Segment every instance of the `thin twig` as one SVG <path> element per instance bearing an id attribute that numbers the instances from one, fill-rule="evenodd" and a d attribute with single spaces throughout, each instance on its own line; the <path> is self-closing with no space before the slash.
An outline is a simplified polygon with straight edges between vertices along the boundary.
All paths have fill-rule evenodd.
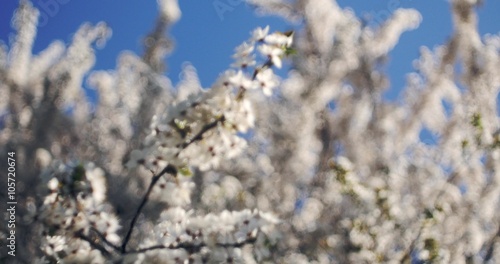
<path id="1" fill-rule="evenodd" d="M 256 78 L 259 72 L 266 69 L 271 68 L 274 64 L 271 59 L 268 59 L 261 67 L 257 67 L 254 71 L 252 75 L 252 80 L 253 82 Z M 246 92 L 246 89 L 241 87 L 240 88 L 236 97 L 236 101 L 241 101 L 243 98 Z"/>
<path id="2" fill-rule="evenodd" d="M 97 243 L 96 243 L 90 238 L 86 236 L 81 232 L 77 232 L 79 233 L 76 233 L 76 236 L 81 239 L 86 241 L 94 248 L 100 251 L 103 255 L 110 256 L 111 256 L 111 253 L 105 248 L 101 245 Z"/>
<path id="3" fill-rule="evenodd" d="M 174 166 L 169 164 L 157 175 L 153 177 L 151 182 L 146 193 L 143 198 L 132 220 L 126 236 L 121 246 L 121 252 L 124 253 L 126 252 L 126 247 L 130 239 L 133 229 L 138 218 L 143 208 L 148 201 L 152 190 L 155 185 L 160 178 L 166 173 L 170 174 L 175 176 L 177 174 L 177 170 Z"/>
<path id="4" fill-rule="evenodd" d="M 170 174 L 175 176 L 177 173 L 177 169 L 173 165 L 169 164 L 157 175 L 153 177 L 151 182 L 146 193 L 143 198 L 131 222 L 125 238 L 121 246 L 121 252 L 126 254 L 126 247 L 129 241 L 134 227 L 140 213 L 145 205 L 148 201 L 152 190 L 155 185 L 162 176 L 166 173 Z M 225 120 L 224 114 L 218 118 L 214 121 L 202 127 L 198 134 L 195 135 L 192 139 L 181 144 L 179 147 L 181 150 L 187 148 L 191 144 L 202 139 L 204 133 L 217 126 L 218 122 L 224 122 Z M 180 154 L 180 150 L 176 155 L 178 156 Z"/>
<path id="5" fill-rule="evenodd" d="M 496 240 L 500 237 L 500 227 L 499 227 L 496 233 L 490 240 L 487 245 L 488 245 L 486 252 L 486 255 L 483 260 L 483 263 L 486 263 L 492 259 L 494 255 L 495 245 Z"/>
<path id="6" fill-rule="evenodd" d="M 203 126 L 199 133 L 195 135 L 192 139 L 181 144 L 179 147 L 181 150 L 186 148 L 191 144 L 202 139 L 203 138 L 203 134 L 210 130 L 211 129 L 216 127 L 219 122 L 223 122 L 225 121 L 225 117 L 223 114 L 222 116 L 218 118 L 212 122 L 207 124 Z M 180 150 L 177 154 L 178 155 L 180 154 Z"/>
<path id="7" fill-rule="evenodd" d="M 126 254 L 133 254 L 142 253 L 153 250 L 162 249 L 183 249 L 189 252 L 190 253 L 195 253 L 199 252 L 202 248 L 207 246 L 203 241 L 202 243 L 196 244 L 185 243 L 181 243 L 175 246 L 157 245 L 132 251 L 126 252 Z M 246 239 L 244 241 L 236 243 L 216 243 L 217 246 L 225 248 L 240 248 L 247 244 L 251 244 L 255 242 L 257 238 L 254 237 Z"/>
<path id="8" fill-rule="evenodd" d="M 115 251 L 120 252 L 120 247 L 114 244 L 107 240 L 105 236 L 99 231 L 93 227 L 89 229 L 96 233 L 99 238 L 107 245 L 114 249 Z"/>

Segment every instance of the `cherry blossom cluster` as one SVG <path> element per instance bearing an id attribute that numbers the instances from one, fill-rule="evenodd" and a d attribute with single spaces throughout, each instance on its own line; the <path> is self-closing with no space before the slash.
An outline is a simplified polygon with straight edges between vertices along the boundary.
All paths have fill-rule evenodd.
<path id="1" fill-rule="evenodd" d="M 292 34 L 277 33 L 269 34 L 269 27 L 256 29 L 249 40 L 237 47 L 234 56 L 236 62 L 232 64 L 232 68 L 223 73 L 211 88 L 207 90 L 186 91 L 180 89 L 175 102 L 167 108 L 163 114 L 154 116 L 150 126 L 151 133 L 144 140 L 142 149 L 132 151 L 127 167 L 132 168 L 140 164 L 154 172 L 162 171 L 154 176 L 141 204 L 132 222 L 122 245 L 122 253 L 131 254 L 137 251 L 137 260 L 149 262 L 159 258 L 176 260 L 181 263 L 189 261 L 203 261 L 207 258 L 222 262 L 242 258 L 241 248 L 248 244 L 253 244 L 253 252 L 261 259 L 267 256 L 268 234 L 276 220 L 260 211 L 223 212 L 219 215 L 191 216 L 194 212 L 186 212 L 181 208 L 190 205 L 191 190 L 196 186 L 186 177 L 177 177 L 177 173 L 189 177 L 192 173 L 189 167 L 198 167 L 202 172 L 218 166 L 223 161 L 234 157 L 239 154 L 246 145 L 246 141 L 237 135 L 246 132 L 255 124 L 252 103 L 246 95 L 249 90 L 261 89 L 265 95 L 272 95 L 272 89 L 278 85 L 278 79 L 271 70 L 273 66 L 282 67 L 281 59 L 289 51 L 292 39 Z M 155 227 L 157 236 L 140 245 L 140 249 L 133 251 L 127 250 L 127 245 L 138 215 L 150 197 L 176 207 L 164 213 L 159 225 Z M 262 58 L 258 67 L 255 52 L 256 46 Z M 193 73 L 188 67 L 185 73 L 188 80 Z M 176 222 L 170 219 L 170 215 L 177 215 Z"/>
<path id="2" fill-rule="evenodd" d="M 126 263 L 158 263 L 159 259 L 163 261 L 176 261 L 176 263 L 205 263 L 209 261 L 217 263 L 232 263 L 241 261 L 245 258 L 255 258 L 260 261 L 270 256 L 269 245 L 277 242 L 278 234 L 273 226 L 280 221 L 271 214 L 257 210 L 229 211 L 225 210 L 219 214 L 196 215 L 193 210 L 187 211 L 181 207 L 172 207 L 162 213 L 158 222 L 153 228 L 153 232 L 142 241 L 137 249 L 121 250 L 118 245 L 122 241 L 117 232 L 120 228 L 119 220 L 112 212 L 110 205 L 106 204 L 106 184 L 103 171 L 92 164 L 78 165 L 69 165 L 54 161 L 41 176 L 46 186 L 43 191 L 46 195 L 38 210 L 32 211 L 32 218 L 42 224 L 41 234 L 42 240 L 41 249 L 45 255 L 35 263 L 45 263 L 61 262 L 66 263 L 105 263 L 110 260 L 122 260 Z"/>
<path id="3" fill-rule="evenodd" d="M 180 91 L 175 102 L 161 115 L 154 116 L 150 126 L 151 132 L 143 142 L 144 148 L 132 151 L 127 166 L 132 167 L 141 164 L 155 173 L 150 184 L 123 240 L 117 235 L 120 225 L 109 205 L 105 203 L 106 194 L 105 190 L 104 171 L 91 164 L 81 165 L 67 165 L 60 162 L 54 162 L 46 168 L 44 175 L 47 195 L 35 216 L 43 225 L 42 233 L 44 237 L 42 248 L 46 257 L 40 261 L 69 261 L 101 263 L 105 260 L 125 258 L 125 262 L 152 263 L 159 259 L 172 260 L 180 263 L 213 261 L 230 263 L 250 257 L 261 260 L 269 256 L 269 245 L 277 241 L 273 225 L 279 221 L 271 215 L 258 210 L 229 211 L 225 210 L 219 214 L 210 213 L 205 215 L 183 209 L 191 204 L 191 191 L 196 185 L 187 177 L 177 177 L 177 173 L 189 177 L 192 173 L 190 167 L 197 167 L 203 171 L 216 167 L 223 161 L 238 155 L 246 145 L 246 141 L 237 134 L 246 132 L 255 124 L 252 104 L 247 95 L 249 90 L 261 89 L 265 95 L 272 95 L 272 89 L 278 85 L 278 79 L 270 68 L 283 66 L 281 60 L 290 49 L 292 34 L 277 33 L 269 34 L 267 27 L 255 29 L 250 40 L 236 48 L 235 63 L 217 81 L 211 89 L 185 93 Z M 154 230 L 154 235 L 145 237 L 136 249 L 127 248 L 139 215 L 150 197 L 173 206 L 164 212 Z M 255 50 L 259 51 L 262 59 L 258 67 Z"/>
<path id="4" fill-rule="evenodd" d="M 268 243 L 276 243 L 277 235 L 273 227 L 278 221 L 274 216 L 255 210 L 248 209 L 238 212 L 223 211 L 219 214 L 210 213 L 203 216 L 195 216 L 193 211 L 187 211 L 179 207 L 175 207 L 167 210 L 162 213 L 158 224 L 154 228 L 151 236 L 142 242 L 138 250 L 129 252 L 130 256 L 125 259 L 130 262 L 139 260 L 143 263 L 151 263 L 159 259 L 167 259 L 174 260 L 178 263 L 238 263 L 242 261 L 245 254 L 253 256 L 259 261 L 269 256 Z M 248 249 L 243 249 L 250 244 L 254 245 Z"/>
<path id="5" fill-rule="evenodd" d="M 220 162 L 238 155 L 247 143 L 237 134 L 247 132 L 249 128 L 253 127 L 255 118 L 252 107 L 252 103 L 244 94 L 249 90 L 262 89 L 263 93 L 270 97 L 272 90 L 280 83 L 270 67 L 275 66 L 279 68 L 283 65 L 281 60 L 289 50 L 292 42 L 292 34 L 277 32 L 269 35 L 269 27 L 256 29 L 249 40 L 237 47 L 234 55 L 235 61 L 232 65 L 233 69 L 225 71 L 210 89 L 193 93 L 169 106 L 167 110 L 162 114 L 154 116 L 150 126 L 151 132 L 144 141 L 144 147 L 131 153 L 128 167 L 134 167 L 140 164 L 151 170 L 163 168 L 169 164 L 175 167 L 181 172 L 192 166 L 205 170 L 218 166 Z M 255 52 L 256 48 L 263 59 L 258 66 Z"/>
<path id="6" fill-rule="evenodd" d="M 112 212 L 110 205 L 105 203 L 106 193 L 106 183 L 103 171 L 90 163 L 83 165 L 67 165 L 56 161 L 47 168 L 42 177 L 46 182 L 46 187 L 43 191 L 47 193 L 38 211 L 32 212 L 34 219 L 42 223 L 41 235 L 44 237 L 41 247 L 46 256 L 39 262 L 50 261 L 69 263 L 104 263 L 103 253 L 107 253 L 106 247 L 112 246 L 120 240 L 117 231 L 121 228 L 118 219 Z M 106 242 L 96 248 L 95 240 Z"/>
<path id="7" fill-rule="evenodd" d="M 292 23 L 300 22 L 297 33 L 269 33 L 269 27 L 255 29 L 248 40 L 235 49 L 234 62 L 209 89 L 203 90 L 193 66 L 185 66 L 180 83 L 174 85 L 164 73 L 173 42 L 165 32 L 181 17 L 178 0 L 157 0 L 160 12 L 154 28 L 144 39 L 145 51 L 141 56 L 126 52 L 119 56 L 115 70 L 89 72 L 95 60 L 93 46 L 105 42 L 111 31 L 103 24 L 81 26 L 68 46 L 57 40 L 40 53 L 33 56 L 38 12 L 28 0 L 22 0 L 12 22 L 17 33 L 4 44 L 0 41 L 0 156 L 15 150 L 24 173 L 17 175 L 19 190 L 16 230 L 18 254 L 14 260 L 0 254 L 0 263 L 299 263 L 500 263 L 500 132 L 499 103 L 500 35 L 479 36 L 477 10 L 482 2 L 488 8 L 490 0 L 449 0 L 453 29 L 445 45 L 422 49 L 402 95 L 396 103 L 385 97 L 393 76 L 385 76 L 384 65 L 403 33 L 416 28 L 425 16 L 390 1 L 384 23 L 370 23 L 371 18 L 359 19 L 353 10 L 334 0 L 246 0 L 262 13 L 278 15 Z M 264 100 L 264 95 L 272 96 L 279 80 L 272 69 L 283 67 L 282 58 L 294 53 L 292 68 L 280 86 L 279 97 Z M 81 83 L 85 78 L 97 91 L 99 101 L 88 100 Z M 52 160 L 93 160 L 95 164 L 66 164 Z M 9 233 L 3 225 L 0 235 L 3 240 Z M 274 212 L 281 222 L 270 215 L 262 212 Z M 141 164 L 141 169 L 129 169 Z"/>

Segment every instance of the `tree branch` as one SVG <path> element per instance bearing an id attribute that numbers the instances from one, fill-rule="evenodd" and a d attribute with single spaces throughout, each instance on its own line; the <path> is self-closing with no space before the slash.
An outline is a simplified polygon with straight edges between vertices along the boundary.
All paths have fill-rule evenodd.
<path id="1" fill-rule="evenodd" d="M 141 212 L 143 208 L 148 201 L 152 190 L 155 185 L 160 178 L 166 173 L 170 174 L 175 176 L 177 174 L 177 170 L 173 165 L 169 164 L 157 175 L 153 177 L 151 182 L 146 193 L 143 198 L 132 220 L 126 236 L 121 246 L 121 252 L 124 253 L 126 252 L 126 247 L 129 241 L 134 227 L 139 215 Z"/>
<path id="2" fill-rule="evenodd" d="M 210 130 L 211 129 L 216 127 L 219 122 L 223 122 L 225 121 L 225 117 L 223 114 L 222 116 L 218 118 L 212 122 L 205 125 L 202 128 L 199 132 L 199 133 L 195 135 L 192 139 L 185 142 L 180 145 L 179 147 L 181 150 L 186 148 L 191 144 L 202 139 L 203 138 L 203 134 Z M 180 154 L 180 150 L 176 155 L 177 156 Z"/>
<path id="3" fill-rule="evenodd" d="M 109 257 L 111 254 L 108 250 L 101 245 L 97 243 L 96 243 L 90 238 L 86 236 L 81 232 L 79 232 L 75 234 L 76 236 L 77 237 L 89 243 L 91 246 L 92 247 L 98 250 L 104 255 Z"/>
<path id="4" fill-rule="evenodd" d="M 202 248 L 208 246 L 203 242 L 199 244 L 181 243 L 175 246 L 157 245 L 132 251 L 126 252 L 126 254 L 131 254 L 144 253 L 148 251 L 160 249 L 183 249 L 189 252 L 190 253 L 195 253 L 199 252 Z M 245 239 L 244 241 L 237 243 L 216 243 L 217 246 L 227 248 L 238 248 L 242 247 L 247 244 L 251 244 L 255 242 L 256 238 L 254 237 L 250 237 L 252 238 Z"/>
<path id="5" fill-rule="evenodd" d="M 106 238 L 101 232 L 96 229 L 92 227 L 90 229 L 97 234 L 98 237 L 107 245 L 114 249 L 115 251 L 120 252 L 120 247 L 116 245 L 115 245 L 106 239 Z"/>

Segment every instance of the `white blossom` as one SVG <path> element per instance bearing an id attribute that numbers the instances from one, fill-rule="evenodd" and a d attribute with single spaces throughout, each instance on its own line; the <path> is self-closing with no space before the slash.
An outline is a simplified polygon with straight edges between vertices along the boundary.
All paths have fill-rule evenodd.
<path id="1" fill-rule="evenodd" d="M 157 0 L 162 16 L 163 16 L 172 22 L 175 22 L 179 20 L 181 16 L 181 12 L 177 0 Z"/>
<path id="2" fill-rule="evenodd" d="M 264 69 L 266 70 L 259 71 L 257 74 L 256 79 L 260 88 L 262 89 L 264 94 L 268 96 L 272 95 L 272 89 L 278 86 L 279 84 L 279 80 L 276 75 L 275 75 L 271 69 Z"/>
<path id="3" fill-rule="evenodd" d="M 269 58 L 269 59 L 277 68 L 281 68 L 282 66 L 281 56 L 283 56 L 284 54 L 283 48 L 272 45 L 266 44 L 264 44 L 260 46 L 259 45 L 258 49 L 261 54 L 265 57 Z"/>
<path id="4" fill-rule="evenodd" d="M 266 28 L 262 28 L 260 27 L 256 29 L 252 32 L 252 40 L 255 41 L 262 41 L 265 39 L 269 32 L 269 26 L 264 27 Z"/>
<path id="5" fill-rule="evenodd" d="M 16 246 L 18 262 L 49 263 L 428 263 L 500 262 L 499 245 L 500 149 L 498 99 L 500 84 L 500 36 L 492 34 L 480 37 L 478 15 L 480 0 L 449 0 L 453 28 L 446 43 L 429 48 L 423 46 L 397 102 L 384 97 L 393 76 L 386 76 L 385 63 L 402 36 L 426 20 L 416 10 L 389 8 L 386 21 L 356 18 L 355 10 L 340 7 L 335 1 L 248 0 L 260 13 L 277 15 L 292 23 L 297 32 L 270 32 L 269 27 L 257 28 L 235 50 L 230 68 L 219 75 L 210 87 L 203 87 L 194 65 L 184 64 L 178 85 L 163 75 L 165 58 L 173 49 L 167 31 L 181 16 L 177 0 L 158 0 L 159 16 L 154 30 L 144 39 L 145 49 L 142 57 L 126 51 L 118 57 L 116 69 L 89 72 L 95 61 L 94 43 L 100 48 L 112 33 L 103 23 L 82 25 L 68 44 L 57 40 L 38 54 L 32 54 L 39 12 L 27 1 L 21 1 L 12 21 L 15 32 L 8 45 L 0 43 L 0 145 L 6 165 L 16 169 Z M 290 58 L 290 71 L 278 77 L 273 71 Z M 97 92 L 98 100 L 88 100 L 83 80 Z M 7 239 L 9 232 L 0 228 L 0 238 Z"/>
<path id="6" fill-rule="evenodd" d="M 232 76 L 229 80 L 232 85 L 239 88 L 244 89 L 254 89 L 255 87 L 254 83 L 250 77 L 245 74 L 241 71 L 238 71 L 236 75 Z"/>

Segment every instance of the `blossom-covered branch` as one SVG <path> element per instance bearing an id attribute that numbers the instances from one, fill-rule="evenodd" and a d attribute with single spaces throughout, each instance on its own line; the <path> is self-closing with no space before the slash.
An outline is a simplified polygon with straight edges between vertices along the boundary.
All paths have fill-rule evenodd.
<path id="1" fill-rule="evenodd" d="M 181 16 L 177 0 L 158 0 L 159 13 L 156 24 L 144 40 L 144 54 L 121 53 L 115 70 L 89 72 L 95 60 L 94 45 L 101 49 L 112 33 L 104 23 L 82 25 L 68 45 L 56 40 L 39 54 L 32 54 L 39 12 L 26 0 L 22 0 L 12 22 L 16 35 L 6 44 L 0 42 L 0 159 L 7 160 L 6 153 L 16 151 L 18 174 L 17 249 L 24 254 L 13 260 L 0 255 L 0 262 L 45 263 L 417 263 L 500 263 L 500 120 L 499 116 L 500 66 L 500 37 L 496 34 L 481 35 L 478 30 L 480 1 L 472 0 L 450 0 L 453 28 L 446 43 L 432 48 L 422 47 L 404 87 L 392 87 L 384 67 L 403 34 L 411 34 L 424 18 L 414 9 L 394 9 L 384 22 L 358 18 L 351 8 L 343 8 L 334 0 L 246 0 L 261 14 L 280 15 L 295 31 L 271 33 L 269 27 L 254 29 L 249 39 L 236 48 L 231 66 L 209 87 L 203 89 L 194 66 L 186 63 L 176 85 L 164 73 L 166 57 L 174 48 L 168 31 Z M 98 101 L 88 99 L 82 86 L 84 81 L 98 93 Z M 393 102 L 383 95 L 388 89 L 401 89 L 401 96 Z M 283 67 L 287 72 L 278 77 L 274 69 Z M 10 234 L 2 225 L 0 238 Z M 0 163 L 0 171 L 7 171 L 4 163 Z"/>

